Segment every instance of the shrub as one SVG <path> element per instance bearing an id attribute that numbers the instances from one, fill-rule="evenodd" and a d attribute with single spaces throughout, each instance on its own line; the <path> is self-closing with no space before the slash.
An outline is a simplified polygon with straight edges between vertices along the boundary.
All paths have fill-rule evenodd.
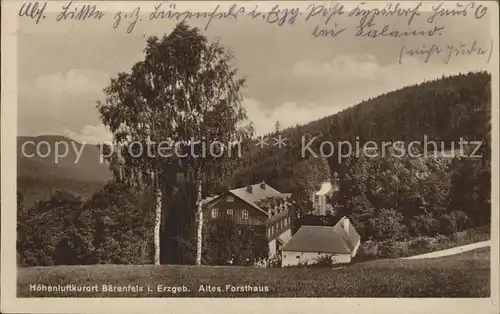
<path id="1" fill-rule="evenodd" d="M 379 257 L 388 258 L 396 258 L 406 256 L 408 256 L 408 244 L 405 242 L 400 242 L 390 239 L 392 240 L 385 241 L 381 243 L 380 244 L 380 248 L 378 254 Z"/>
<path id="2" fill-rule="evenodd" d="M 359 252 L 354 261 L 358 262 L 378 258 L 393 258 L 423 254 L 434 251 L 441 250 L 486 240 L 490 239 L 489 226 L 484 226 L 477 229 L 470 229 L 455 233 L 449 236 L 442 235 L 438 235 L 434 237 L 420 237 L 414 238 L 408 241 L 396 241 L 392 239 L 379 242 L 375 241 L 369 241 L 361 244 Z"/>
<path id="3" fill-rule="evenodd" d="M 277 268 L 281 267 L 281 256 L 278 254 L 274 256 L 266 259 L 267 258 L 262 258 L 257 261 L 254 266 L 258 267 L 259 268 Z"/>
<path id="4" fill-rule="evenodd" d="M 329 267 L 334 265 L 333 261 L 332 260 L 332 255 L 328 254 L 329 255 L 322 255 L 316 259 L 314 263 L 310 266 L 319 267 Z"/>
<path id="5" fill-rule="evenodd" d="M 433 236 L 438 233 L 439 225 L 439 221 L 434 218 L 432 214 L 425 214 L 414 217 L 410 221 L 410 229 L 411 233 L 418 236 L 422 236 L 426 235 L 429 236 Z"/>
<path id="6" fill-rule="evenodd" d="M 466 213 L 462 211 L 452 211 L 454 212 L 444 214 L 440 217 L 439 224 L 439 229 L 440 233 L 447 235 L 455 233 L 461 231 L 467 227 L 469 223 L 469 219 Z"/>
<path id="7" fill-rule="evenodd" d="M 411 255 L 421 254 L 426 253 L 432 250 L 432 245 L 434 244 L 435 240 L 434 238 L 428 237 L 417 237 L 419 238 L 412 239 L 409 243 L 409 248 L 411 251 Z"/>
<path id="8" fill-rule="evenodd" d="M 369 219 L 370 226 L 375 238 L 382 239 L 398 239 L 404 236 L 404 225 L 401 223 L 403 219 L 403 215 L 395 210 L 393 209 L 381 209 L 379 213 L 373 218 Z"/>
<path id="9" fill-rule="evenodd" d="M 358 252 L 354 258 L 355 261 L 363 261 L 372 259 L 376 259 L 378 256 L 379 249 L 380 243 L 376 241 L 368 241 L 360 244 L 360 248 L 359 248 Z"/>

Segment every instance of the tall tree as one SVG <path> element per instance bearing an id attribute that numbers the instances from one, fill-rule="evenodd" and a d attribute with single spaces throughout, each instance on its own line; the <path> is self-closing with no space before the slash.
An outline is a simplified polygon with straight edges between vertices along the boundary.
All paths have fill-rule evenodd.
<path id="1" fill-rule="evenodd" d="M 346 172 L 340 179 L 340 193 L 339 197 L 343 207 L 340 214 L 349 216 L 355 225 L 365 237 L 381 238 L 383 233 L 389 230 L 384 226 L 380 228 L 380 221 L 389 221 L 395 224 L 392 231 L 399 236 L 402 232 L 396 222 L 409 226 L 414 225 L 416 229 L 421 229 L 421 222 L 429 222 L 444 212 L 448 206 L 448 200 L 450 183 L 449 166 L 447 160 L 431 157 L 411 157 L 408 151 L 401 155 L 401 151 L 389 148 L 384 156 L 380 153 L 376 156 L 370 157 L 362 154 L 358 157 L 350 156 L 345 161 Z M 414 146 L 412 153 L 414 154 L 421 149 Z M 429 225 L 422 229 L 432 229 Z M 412 220 L 420 215 L 416 222 Z M 417 234 L 420 230 L 415 230 Z"/>
<path id="2" fill-rule="evenodd" d="M 155 264 L 160 264 L 160 233 L 162 209 L 169 209 L 178 172 L 182 171 L 196 190 L 196 208 L 194 212 L 198 217 L 198 245 L 201 256 L 202 210 L 203 187 L 212 179 L 224 177 L 231 163 L 224 163 L 225 157 L 237 154 L 238 146 L 232 147 L 238 136 L 250 135 L 251 127 L 245 124 L 246 114 L 241 104 L 244 79 L 237 77 L 237 70 L 232 67 L 233 56 L 217 41 L 209 43 L 206 37 L 196 28 L 192 28 L 181 22 L 171 33 L 160 38 L 151 36 L 147 41 L 144 60 L 137 62 L 129 73 L 119 73 L 105 90 L 107 97 L 106 102 L 97 104 L 103 123 L 108 126 L 114 135 L 115 147 L 119 151 L 124 169 L 121 173 L 133 184 L 148 184 L 154 188 L 156 197 L 154 232 Z"/>

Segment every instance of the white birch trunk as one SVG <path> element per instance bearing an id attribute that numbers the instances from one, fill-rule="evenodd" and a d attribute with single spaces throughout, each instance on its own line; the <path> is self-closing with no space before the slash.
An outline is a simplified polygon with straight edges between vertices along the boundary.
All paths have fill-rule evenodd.
<path id="1" fill-rule="evenodd" d="M 197 170 L 196 180 L 197 190 L 197 199 L 196 197 L 197 210 L 196 212 L 198 217 L 197 234 L 197 246 L 196 263 L 197 265 L 201 265 L 202 259 L 202 241 L 203 221 L 202 198 L 202 189 L 201 174 L 201 170 Z"/>
<path id="2" fill-rule="evenodd" d="M 161 187 L 158 181 L 158 176 L 155 172 L 154 177 L 154 181 L 156 200 L 155 218 L 154 229 L 154 265 L 160 265 L 160 230 L 161 224 L 162 202 L 162 194 Z"/>

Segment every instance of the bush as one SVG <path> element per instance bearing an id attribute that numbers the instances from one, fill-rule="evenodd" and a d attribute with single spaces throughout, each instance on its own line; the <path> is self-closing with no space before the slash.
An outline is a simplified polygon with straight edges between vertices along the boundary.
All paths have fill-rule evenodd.
<path id="1" fill-rule="evenodd" d="M 259 268 L 280 268 L 281 266 L 281 256 L 278 254 L 274 256 L 266 259 L 264 258 L 259 259 L 254 265 L 255 266 Z"/>
<path id="2" fill-rule="evenodd" d="M 380 244 L 380 248 L 378 252 L 378 257 L 391 258 L 396 258 L 401 257 L 408 256 L 408 244 L 405 242 L 400 242 L 390 239 L 392 240 L 385 241 L 381 243 Z"/>
<path id="3" fill-rule="evenodd" d="M 409 243 L 409 247 L 411 255 L 414 255 L 426 253 L 430 251 L 432 251 L 432 247 L 435 242 L 435 238 L 427 237 L 417 237 L 419 238 L 412 239 Z"/>
<path id="4" fill-rule="evenodd" d="M 370 226 L 375 238 L 382 239 L 398 239 L 404 236 L 404 225 L 401 223 L 403 219 L 403 215 L 394 209 L 381 209 L 379 213 L 374 218 L 370 218 L 369 221 Z"/>
<path id="5" fill-rule="evenodd" d="M 396 241 L 393 239 L 382 241 L 368 241 L 361 244 L 359 251 L 353 262 L 357 262 L 380 258 L 395 258 L 423 254 L 435 251 L 447 249 L 458 246 L 484 241 L 490 239 L 490 226 L 484 226 L 477 229 L 470 229 L 455 233 L 449 236 L 442 235 L 438 235 L 434 237 L 420 237 L 414 238 L 408 241 Z"/>
<path id="6" fill-rule="evenodd" d="M 452 211 L 454 212 L 442 214 L 439 220 L 439 232 L 445 235 L 449 235 L 464 230 L 468 225 L 469 221 L 468 217 L 466 213 L 462 211 Z"/>
<path id="7" fill-rule="evenodd" d="M 57 192 L 49 200 L 39 202 L 28 210 L 39 215 L 26 215 L 18 217 L 18 240 L 17 245 L 19 265 L 37 266 L 91 264 L 98 263 L 131 264 L 140 264 L 152 261 L 152 236 L 150 232 L 153 215 L 147 211 L 152 206 L 147 206 L 148 198 L 145 192 L 122 184 L 110 183 L 101 190 L 97 192 L 86 202 L 68 192 Z"/>
<path id="8" fill-rule="evenodd" d="M 332 260 L 332 255 L 322 255 L 316 259 L 314 264 L 310 265 L 312 266 L 317 267 L 330 267 L 334 265 L 333 261 Z"/>
<path id="9" fill-rule="evenodd" d="M 375 259 L 378 257 L 380 242 L 374 241 L 368 241 L 360 244 L 360 246 L 358 252 L 354 258 L 353 261 L 357 262 Z"/>
<path id="10" fill-rule="evenodd" d="M 434 218 L 432 214 L 423 214 L 425 215 L 420 215 L 413 218 L 410 222 L 410 228 L 411 234 L 418 236 L 422 236 L 426 235 L 429 236 L 433 236 L 437 234 L 439 230 L 439 221 Z"/>

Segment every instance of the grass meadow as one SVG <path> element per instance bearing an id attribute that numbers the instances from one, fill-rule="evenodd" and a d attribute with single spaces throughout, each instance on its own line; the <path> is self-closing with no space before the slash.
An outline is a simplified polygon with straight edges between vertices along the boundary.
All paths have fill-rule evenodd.
<path id="1" fill-rule="evenodd" d="M 432 259 L 411 260 L 389 259 L 359 263 L 341 268 L 264 268 L 164 265 L 159 266 L 147 265 L 109 265 L 36 267 L 18 268 L 18 285 L 17 296 L 22 297 L 490 297 L 490 248 L 483 248 L 456 255 Z M 65 292 L 29 291 L 32 284 L 55 285 L 94 286 L 97 290 L 86 292 Z M 105 292 L 102 286 L 125 287 L 123 291 Z M 260 291 L 248 291 L 247 285 L 260 287 Z M 135 292 L 129 287 L 135 287 Z"/>

